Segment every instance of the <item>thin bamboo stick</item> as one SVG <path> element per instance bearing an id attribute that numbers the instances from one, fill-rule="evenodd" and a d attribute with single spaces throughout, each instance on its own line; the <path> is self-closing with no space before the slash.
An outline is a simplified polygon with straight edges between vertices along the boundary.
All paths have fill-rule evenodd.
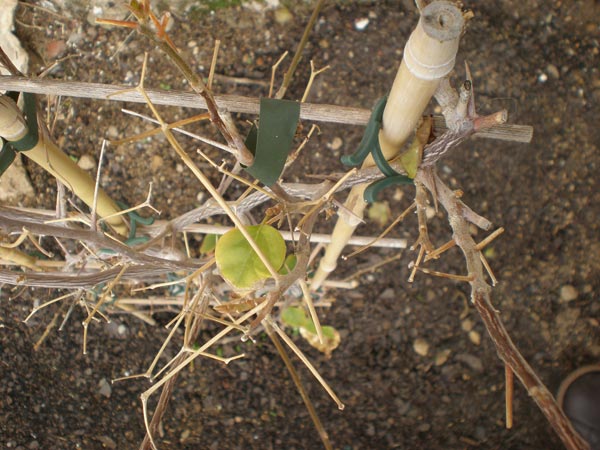
<path id="1" fill-rule="evenodd" d="M 430 4 L 421 11 L 421 17 L 415 29 L 411 35 L 404 49 L 404 56 L 387 101 L 383 116 L 383 126 L 379 134 L 379 140 L 383 154 L 387 160 L 397 155 L 403 144 L 414 131 L 426 107 L 442 79 L 453 69 L 459 41 L 464 22 L 460 9 L 455 5 L 445 1 L 438 1 Z M 332 241 L 323 257 L 311 283 L 311 289 L 316 290 L 336 267 L 339 256 L 358 225 L 357 221 L 350 223 L 341 218 L 337 222 L 332 235 Z M 366 204 L 363 200 L 364 184 L 353 187 L 344 206 L 357 216 L 362 218 Z M 365 160 L 364 167 L 373 165 L 373 161 L 370 157 Z"/>
<path id="2" fill-rule="evenodd" d="M 407 239 L 384 238 L 376 240 L 376 237 L 364 236 L 354 236 L 346 243 L 349 245 L 362 246 L 371 244 L 373 247 L 396 248 L 401 249 L 407 247 Z M 200 224 L 195 224 L 186 227 L 182 230 L 189 233 L 212 234 L 222 235 L 233 228 L 231 227 L 218 225 Z M 310 243 L 331 243 L 331 236 L 327 234 L 315 233 L 310 234 Z M 291 241 L 298 237 L 293 235 L 288 231 L 280 231 L 281 235 L 287 241 Z M 156 225 L 160 226 L 162 221 L 158 221 Z"/>

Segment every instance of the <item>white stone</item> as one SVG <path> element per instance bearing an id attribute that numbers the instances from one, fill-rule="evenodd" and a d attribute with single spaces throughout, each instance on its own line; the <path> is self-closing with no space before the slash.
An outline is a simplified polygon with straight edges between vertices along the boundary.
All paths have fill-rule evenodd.
<path id="1" fill-rule="evenodd" d="M 82 169 L 87 171 L 92 170 L 96 168 L 96 162 L 93 156 L 92 156 L 88 154 L 83 154 L 79 159 L 77 163 L 78 166 Z"/>

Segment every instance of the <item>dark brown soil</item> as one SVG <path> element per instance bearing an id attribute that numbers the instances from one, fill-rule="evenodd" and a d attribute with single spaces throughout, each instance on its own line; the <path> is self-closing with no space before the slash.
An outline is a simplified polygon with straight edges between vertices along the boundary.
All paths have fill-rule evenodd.
<path id="1" fill-rule="evenodd" d="M 490 261 L 500 281 L 492 298 L 515 342 L 553 393 L 570 370 L 600 360 L 599 304 L 600 280 L 600 192 L 598 188 L 600 118 L 600 7 L 598 1 L 465 1 L 476 12 L 462 41 L 456 79 L 464 78 L 462 61 L 469 60 L 480 112 L 508 108 L 511 122 L 534 125 L 535 135 L 531 145 L 479 140 L 468 141 L 440 164 L 440 172 L 453 187 L 463 189 L 465 202 L 506 231 L 494 244 Z M 329 361 L 297 337 L 298 342 L 347 406 L 341 412 L 304 369 L 299 370 L 336 449 L 379 449 L 398 448 L 559 449 L 561 443 L 522 387 L 515 387 L 515 428 L 504 429 L 504 370 L 475 310 L 467 304 L 468 286 L 422 275 L 409 285 L 407 265 L 415 256 L 407 250 L 402 258 L 373 274 L 363 276 L 358 290 L 331 292 L 336 301 L 323 320 L 339 329 L 343 340 Z M 2 288 L 0 299 L 0 447 L 27 449 L 136 449 L 144 435 L 139 395 L 150 386 L 144 378 L 107 385 L 113 378 L 145 372 L 168 332 L 163 327 L 152 327 L 128 315 L 114 315 L 110 324 L 93 324 L 89 332 L 88 355 L 82 355 L 82 311 L 76 307 L 62 331 L 52 330 L 37 353 L 33 347 L 55 315 L 59 325 L 66 309 L 57 303 L 37 314 L 27 325 L 22 322 L 34 305 L 56 297 L 57 292 Z M 307 412 L 273 346 L 261 335 L 256 345 L 233 343 L 222 348 L 226 355 L 243 348 L 248 357 L 226 366 L 203 358 L 182 373 L 158 439 L 161 449 L 314 449 L 321 445 Z M 354 1 L 328 6 L 312 35 L 289 98 L 300 98 L 309 73 L 308 60 L 332 68 L 320 77 L 309 101 L 369 108 L 391 86 L 404 44 L 417 18 L 408 1 Z M 69 56 L 52 71 L 50 77 L 118 84 L 138 79 L 143 51 L 150 50 L 149 86 L 185 87 L 164 58 L 139 37 L 122 30 L 93 27 L 83 17 L 57 17 L 32 8 L 19 8 L 17 33 L 34 58 L 34 67 L 48 65 L 46 44 L 82 33 L 66 51 Z M 215 37 L 222 41 L 217 73 L 268 82 L 271 66 L 285 50 L 294 50 L 308 16 L 306 6 L 291 6 L 295 21 L 285 26 L 276 23 L 272 12 L 257 14 L 234 8 L 188 19 L 178 17 L 171 34 L 197 67 L 208 68 Z M 108 149 L 105 185 L 111 195 L 132 205 L 144 200 L 149 182 L 155 181 L 155 205 L 168 219 L 199 205 L 200 186 L 159 137 L 148 142 Z M 54 133 L 68 153 L 99 155 L 100 139 L 111 131 L 126 137 L 145 125 L 121 113 L 117 103 L 62 99 Z M 341 170 L 339 154 L 355 149 L 363 128 L 324 125 L 305 151 L 295 176 Z M 28 205 L 49 208 L 54 207 L 54 182 L 30 163 L 27 167 L 38 196 Z M 393 254 L 389 251 L 373 250 L 341 265 L 339 278 Z M 220 80 L 216 92 L 265 96 L 266 87 L 234 84 Z M 463 274 L 465 265 L 457 251 L 432 266 L 439 270 Z M 432 239 L 438 246 L 449 239 L 449 230 L 441 214 L 430 222 Z M 393 231 L 393 237 L 417 238 L 413 221 Z M 482 342 L 476 346 L 461 325 L 470 318 Z M 417 337 L 429 342 L 429 354 L 423 358 L 412 349 Z M 408 205 L 412 192 L 407 189 L 402 200 L 389 200 L 395 212 Z M 189 116 L 192 110 L 165 109 L 168 120 Z M 448 361 L 435 366 L 435 355 L 450 349 Z M 354 20 L 369 17 L 367 30 L 355 30 Z M 376 234 L 381 228 L 372 224 L 360 229 L 359 234 Z M 338 136 L 344 144 L 337 152 L 326 147 Z M 567 302 L 560 295 L 573 287 L 577 297 Z M 153 158 L 162 157 L 162 165 L 153 172 L 149 166 Z M 156 316 L 165 325 L 173 316 L 165 313 Z M 127 105 L 144 112 L 143 105 Z M 193 149 L 199 144 L 182 140 Z"/>

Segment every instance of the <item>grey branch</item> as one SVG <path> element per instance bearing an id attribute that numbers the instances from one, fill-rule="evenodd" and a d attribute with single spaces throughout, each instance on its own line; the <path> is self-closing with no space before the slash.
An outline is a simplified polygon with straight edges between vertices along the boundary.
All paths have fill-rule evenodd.
<path id="1" fill-rule="evenodd" d="M 139 92 L 131 90 L 132 86 L 126 85 L 114 85 L 46 79 L 31 79 L 23 77 L 5 76 L 0 76 L 0 89 L 35 93 L 40 94 L 128 102 L 145 103 L 145 100 Z M 326 104 L 302 103 L 300 117 L 305 120 L 353 125 L 366 125 L 371 113 L 368 109 Z M 157 105 L 167 105 L 203 109 L 207 108 L 205 100 L 197 94 L 184 91 L 147 89 L 148 94 L 152 102 Z M 504 124 L 475 133 L 475 136 L 508 141 L 527 143 L 531 141 L 533 133 L 533 127 L 524 125 Z M 259 115 L 260 99 L 256 98 L 231 95 L 215 95 L 215 99 L 219 108 L 227 111 L 255 115 Z M 446 129 L 444 118 L 437 115 L 434 119 L 434 131 L 439 134 L 443 133 Z"/>

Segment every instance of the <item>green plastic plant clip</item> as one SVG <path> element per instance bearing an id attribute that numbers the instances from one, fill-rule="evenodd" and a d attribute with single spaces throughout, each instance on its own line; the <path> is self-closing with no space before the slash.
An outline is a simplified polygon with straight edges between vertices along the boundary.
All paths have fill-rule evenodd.
<path id="1" fill-rule="evenodd" d="M 379 169 L 386 177 L 373 183 L 367 187 L 363 195 L 364 200 L 369 203 L 375 202 L 378 195 L 382 190 L 388 187 L 401 184 L 413 184 L 413 180 L 409 177 L 397 173 L 390 165 L 383 155 L 379 141 L 379 132 L 382 126 L 383 116 L 388 97 L 387 95 L 378 100 L 372 112 L 363 137 L 356 152 L 351 155 L 342 156 L 341 161 L 344 165 L 355 167 L 361 165 L 370 153 L 375 163 Z"/>
<path id="2" fill-rule="evenodd" d="M 147 237 L 136 238 L 137 226 L 138 223 L 146 226 L 151 225 L 154 223 L 155 218 L 151 216 L 146 218 L 141 216 L 135 211 L 131 211 L 127 213 L 130 221 L 130 232 L 128 238 L 128 240 L 124 242 L 128 245 L 138 245 L 148 240 Z M 116 203 L 124 210 L 129 208 L 122 202 L 118 202 Z"/>
<path id="3" fill-rule="evenodd" d="M 253 126 L 246 140 L 246 145 L 255 157 L 253 165 L 244 169 L 267 186 L 271 186 L 279 179 L 290 151 L 300 116 L 300 104 L 294 101 L 262 98 L 260 104 L 260 116 L 258 128 Z"/>
<path id="4" fill-rule="evenodd" d="M 352 155 L 345 155 L 341 157 L 341 162 L 345 165 L 352 167 L 356 167 L 362 164 L 365 159 L 372 151 L 374 147 L 379 146 L 378 135 L 382 124 L 383 114 L 387 101 L 387 95 L 378 100 L 372 111 L 369 121 L 366 127 L 365 132 L 357 150 Z M 381 154 L 380 146 L 379 148 L 379 153 Z"/>
<path id="5" fill-rule="evenodd" d="M 13 162 L 16 156 L 16 152 L 8 142 L 4 142 L 2 147 L 0 151 L 0 177 L 4 173 Z"/>
<path id="6" fill-rule="evenodd" d="M 9 166 L 13 163 L 17 152 L 30 150 L 37 145 L 39 140 L 38 133 L 38 126 L 35 97 L 32 93 L 22 93 L 24 101 L 24 110 L 23 112 L 27 122 L 28 132 L 24 137 L 19 140 L 10 142 L 5 141 L 0 151 L 0 176 L 4 173 Z M 18 98 L 18 92 L 10 92 L 6 94 L 16 101 Z"/>
<path id="7" fill-rule="evenodd" d="M 364 192 L 363 197 L 366 202 L 370 203 L 374 203 L 377 199 L 377 197 L 380 192 L 388 187 L 397 185 L 406 184 L 413 184 L 413 180 L 407 176 L 397 174 L 399 175 L 385 177 L 372 183 L 368 186 Z"/>

